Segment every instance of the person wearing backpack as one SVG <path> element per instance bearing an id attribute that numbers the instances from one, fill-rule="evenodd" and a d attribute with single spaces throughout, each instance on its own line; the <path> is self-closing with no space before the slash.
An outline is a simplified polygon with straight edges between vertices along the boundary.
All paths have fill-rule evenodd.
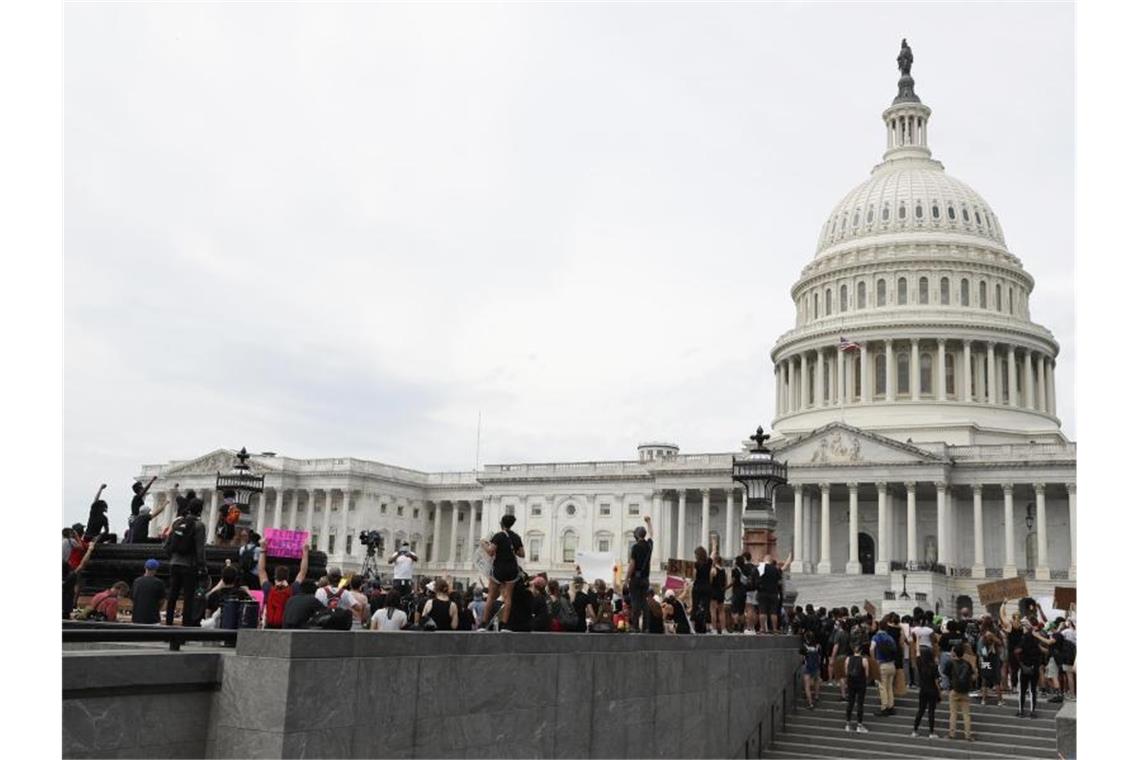
<path id="1" fill-rule="evenodd" d="M 878 685 L 880 701 L 879 716 L 888 716 L 894 714 L 894 683 L 896 668 L 895 660 L 898 653 L 898 648 L 895 640 L 886 629 L 887 622 L 885 618 L 881 623 L 878 631 L 871 640 L 870 650 L 879 667 L 879 676 Z"/>
<path id="2" fill-rule="evenodd" d="M 974 741 L 971 723 L 969 695 L 974 681 L 974 667 L 965 657 L 965 644 L 959 641 L 951 650 L 950 659 L 942 668 L 942 672 L 950 680 L 950 712 L 948 738 L 955 739 L 958 712 L 962 714 L 965 736 L 968 741 Z"/>
<path id="3" fill-rule="evenodd" d="M 275 566 L 274 579 L 271 583 L 266 570 L 267 551 L 260 551 L 258 560 L 257 572 L 263 596 L 264 627 L 270 629 L 279 629 L 284 628 L 286 604 L 292 596 L 300 593 L 300 584 L 307 577 L 309 557 L 309 543 L 303 543 L 299 571 L 291 585 L 289 581 L 289 567 L 282 565 Z"/>
<path id="4" fill-rule="evenodd" d="M 846 684 L 846 716 L 845 731 L 849 732 L 853 729 L 851 720 L 853 710 L 857 703 L 857 722 L 855 730 L 859 733 L 869 733 L 863 722 L 864 704 L 869 670 L 869 666 L 866 654 L 866 645 L 862 644 L 853 655 L 847 657 L 845 662 Z"/>
<path id="5" fill-rule="evenodd" d="M 176 605 L 179 595 L 183 595 L 182 626 L 198 626 L 198 618 L 195 614 L 195 595 L 197 590 L 199 573 L 206 570 L 205 552 L 206 530 L 201 518 L 204 503 L 196 496 L 188 505 L 186 515 L 177 518 L 172 525 L 164 546 L 169 557 L 170 585 L 168 593 L 166 613 L 166 625 L 173 625 Z"/>
<path id="6" fill-rule="evenodd" d="M 238 568 L 241 578 L 241 584 L 254 587 L 258 580 L 257 568 L 260 556 L 263 552 L 260 546 L 261 536 L 255 531 L 247 529 L 241 529 L 241 548 L 239 549 Z"/>

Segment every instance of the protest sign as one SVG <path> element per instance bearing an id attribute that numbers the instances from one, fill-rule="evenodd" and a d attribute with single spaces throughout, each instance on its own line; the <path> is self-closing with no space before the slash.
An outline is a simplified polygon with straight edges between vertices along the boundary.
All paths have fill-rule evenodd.
<path id="1" fill-rule="evenodd" d="M 877 617 L 876 612 L 876 606 L 868 600 L 865 599 L 863 607 L 864 612 L 870 615 L 874 618 Z"/>
<path id="2" fill-rule="evenodd" d="M 664 590 L 673 590 L 678 591 L 684 588 L 684 579 L 680 577 L 670 575 L 665 578 Z"/>
<path id="3" fill-rule="evenodd" d="M 610 583 L 614 576 L 615 557 L 609 552 L 590 552 L 578 550 L 575 554 L 575 563 L 580 568 L 581 576 L 587 584 L 599 579 Z"/>
<path id="4" fill-rule="evenodd" d="M 667 574 L 692 579 L 695 574 L 695 562 L 689 560 L 669 559 L 667 563 Z"/>
<path id="5" fill-rule="evenodd" d="M 472 564 L 477 574 L 482 577 L 490 579 L 493 565 L 493 558 L 483 549 L 482 545 L 478 545 L 475 550 Z"/>
<path id="6" fill-rule="evenodd" d="M 1055 587 L 1053 598 L 1053 604 L 1058 610 L 1067 611 L 1076 603 L 1076 587 Z"/>
<path id="7" fill-rule="evenodd" d="M 265 529 L 264 539 L 267 555 L 271 557 L 298 558 L 302 557 L 302 547 L 309 541 L 309 532 L 277 529 Z"/>
<path id="8" fill-rule="evenodd" d="M 995 603 L 1000 603 L 1008 599 L 1020 599 L 1029 595 L 1024 578 L 1019 576 L 985 583 L 978 584 L 977 589 L 980 600 L 983 606 Z"/>

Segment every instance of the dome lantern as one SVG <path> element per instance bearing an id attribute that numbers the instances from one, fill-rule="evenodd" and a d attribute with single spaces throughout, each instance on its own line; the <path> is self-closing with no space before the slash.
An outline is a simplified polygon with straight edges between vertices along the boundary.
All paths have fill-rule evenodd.
<path id="1" fill-rule="evenodd" d="M 927 127 L 931 110 L 923 104 L 914 91 L 914 79 L 909 75 L 913 56 L 907 42 L 903 39 L 900 53 L 897 60 L 901 74 L 898 84 L 898 93 L 891 105 L 882 115 L 887 128 L 887 150 L 883 157 L 885 161 L 908 158 L 931 159 L 931 153 L 927 145 Z"/>

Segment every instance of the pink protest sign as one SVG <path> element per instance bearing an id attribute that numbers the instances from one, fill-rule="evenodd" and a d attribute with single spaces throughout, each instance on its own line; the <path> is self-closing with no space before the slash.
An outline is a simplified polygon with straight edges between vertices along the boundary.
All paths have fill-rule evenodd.
<path id="1" fill-rule="evenodd" d="M 684 588 L 684 579 L 680 577 L 670 575 L 666 577 L 664 588 L 666 590 L 679 590 Z"/>
<path id="2" fill-rule="evenodd" d="M 274 557 L 297 558 L 302 557 L 302 548 L 309 540 L 309 531 L 298 531 L 275 529 L 265 529 L 265 545 L 268 556 Z"/>
<path id="3" fill-rule="evenodd" d="M 259 589 L 249 589 L 248 594 L 257 602 L 259 606 L 259 611 L 263 603 L 263 592 Z"/>

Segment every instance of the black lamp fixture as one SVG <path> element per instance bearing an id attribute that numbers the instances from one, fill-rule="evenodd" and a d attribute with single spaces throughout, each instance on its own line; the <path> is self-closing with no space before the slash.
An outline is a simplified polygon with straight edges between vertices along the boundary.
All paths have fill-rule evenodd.
<path id="1" fill-rule="evenodd" d="M 764 442 L 770 437 L 760 426 L 750 439 L 755 442 L 746 456 L 733 458 L 732 471 L 732 480 L 743 485 L 746 497 L 745 512 L 766 511 L 773 511 L 773 495 L 776 487 L 787 483 L 787 465 L 775 460 Z"/>
<path id="2" fill-rule="evenodd" d="M 232 498 L 234 504 L 238 506 L 243 516 L 248 515 L 250 511 L 249 507 L 252 495 L 262 493 L 264 489 L 264 475 L 255 475 L 250 472 L 250 466 L 247 462 L 250 456 L 244 446 L 236 456 L 230 473 L 224 475 L 219 472 L 216 479 L 216 489 L 222 493 L 228 499 Z"/>

